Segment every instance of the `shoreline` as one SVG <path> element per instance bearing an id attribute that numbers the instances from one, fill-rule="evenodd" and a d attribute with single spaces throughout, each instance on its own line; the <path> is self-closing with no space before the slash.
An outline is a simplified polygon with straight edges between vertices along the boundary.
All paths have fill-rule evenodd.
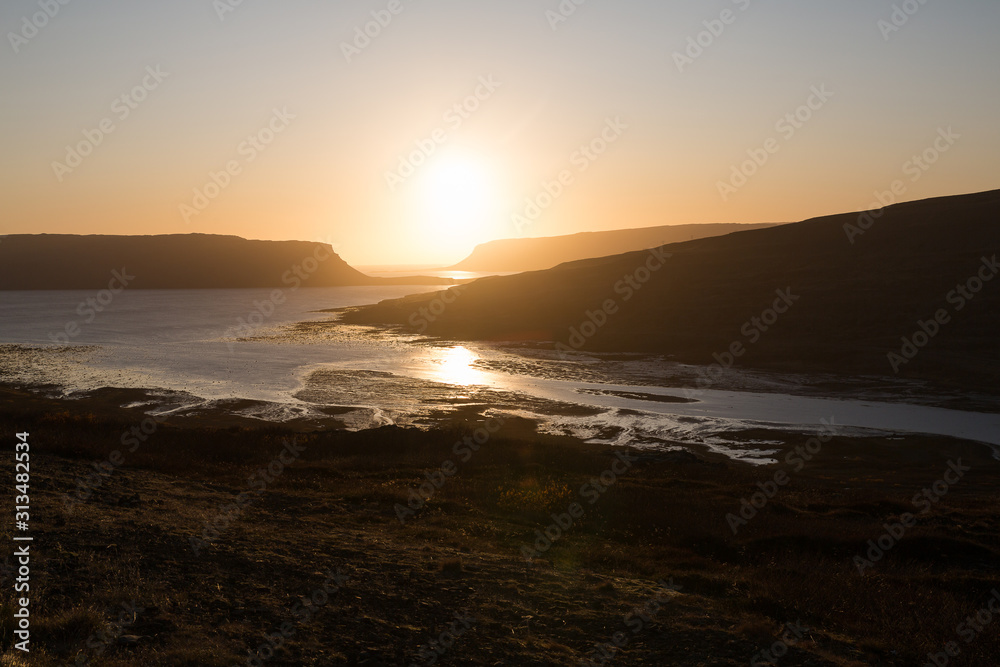
<path id="1" fill-rule="evenodd" d="M 32 433 L 33 524 L 38 535 L 33 563 L 40 601 L 34 624 L 32 665 L 63 664 L 82 652 L 110 667 L 140 664 L 240 665 L 282 623 L 333 573 L 341 577 L 328 599 L 277 648 L 267 664 L 419 665 L 422 648 L 461 613 L 477 619 L 442 659 L 470 665 L 520 664 L 579 665 L 623 629 L 630 643 L 616 655 L 616 664 L 744 665 L 779 640 L 783 624 L 799 622 L 809 630 L 781 661 L 788 666 L 909 665 L 944 643 L 965 614 L 974 612 L 1000 580 L 991 564 L 1000 559 L 1000 513 L 993 504 L 1000 468 L 987 447 L 944 438 L 817 438 L 784 445 L 777 465 L 757 466 L 685 451 L 650 452 L 537 433 L 533 422 L 507 416 L 498 430 L 473 413 L 429 430 L 391 426 L 358 432 L 147 417 L 130 389 L 69 402 L 6 387 L 0 389 L 0 422 Z M 929 487 L 957 460 L 972 470 L 922 515 L 910 497 Z M 908 510 L 920 518 L 861 574 L 854 561 Z M 1000 639 L 984 634 L 966 655 L 984 665 L 1000 654 Z M 933 605 L 942 612 L 916 619 L 894 612 L 907 604 Z M 116 636 L 114 621 L 125 602 L 143 610 Z M 86 642 L 97 631 L 113 636 L 98 657 Z M 943 573 L 941 583 L 926 587 L 927 568 Z"/>
<path id="2" fill-rule="evenodd" d="M 948 396 L 931 397 L 912 386 L 903 401 L 884 401 L 885 395 L 901 388 L 881 385 L 876 378 L 789 375 L 781 376 L 731 369 L 706 390 L 698 380 L 708 367 L 685 366 L 661 358 L 632 355 L 597 355 L 598 363 L 566 369 L 536 351 L 520 355 L 519 346 L 497 345 L 465 353 L 476 360 L 473 372 L 514 380 L 507 386 L 479 386 L 474 375 L 464 379 L 468 386 L 425 377 L 426 373 L 367 371 L 316 364 L 297 369 L 298 385 L 284 397 L 197 396 L 198 390 L 152 388 L 110 389 L 99 382 L 113 382 L 107 369 L 93 372 L 92 388 L 71 393 L 70 399 L 91 395 L 117 396 L 124 403 L 145 403 L 159 412 L 172 412 L 205 426 L 221 424 L 252 427 L 264 423 L 301 431 L 323 428 L 365 429 L 390 424 L 431 428 L 446 425 L 457 417 L 484 416 L 492 411 L 515 413 L 533 420 L 539 430 L 570 435 L 603 444 L 630 444 L 657 449 L 683 448 L 695 453 L 720 452 L 731 459 L 767 463 L 770 449 L 815 430 L 821 417 L 834 417 L 845 432 L 862 431 L 872 435 L 908 437 L 922 432 L 983 442 L 999 453 L 998 443 L 978 436 L 997 413 L 971 411 L 966 397 Z M 57 378 L 67 359 L 81 368 L 73 373 L 88 372 L 86 357 L 95 353 L 92 346 L 48 348 L 7 343 L 0 364 L 22 371 L 19 375 Z M 402 342 L 432 350 L 449 347 L 449 340 L 423 339 Z M 302 326 L 313 327 L 316 323 L 289 324 L 290 335 L 294 340 Z M 930 411 L 945 404 L 947 409 L 966 408 L 949 414 Z M 368 401 L 367 396 L 396 397 L 389 401 Z M 381 329 L 371 335 L 376 342 L 388 334 Z M 517 383 L 528 383 L 533 389 L 521 390 Z M 20 370 L 16 358 L 28 359 Z M 751 437 L 752 432 L 772 437 Z"/>

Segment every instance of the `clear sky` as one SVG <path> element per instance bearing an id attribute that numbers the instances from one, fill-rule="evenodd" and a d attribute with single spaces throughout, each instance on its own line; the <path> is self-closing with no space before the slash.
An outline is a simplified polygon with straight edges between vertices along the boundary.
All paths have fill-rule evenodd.
<path id="1" fill-rule="evenodd" d="M 996 188 L 1000 150 L 1000 3 L 995 0 L 669 0 L 503 0 L 369 0 L 364 2 L 231 0 L 6 0 L 0 7 L 3 144 L 0 151 L 1 233 L 222 233 L 262 239 L 326 240 L 353 265 L 453 263 L 487 239 L 681 223 L 789 221 L 867 207 L 896 182 L 901 201 Z M 926 151 L 929 164 L 910 161 Z"/>

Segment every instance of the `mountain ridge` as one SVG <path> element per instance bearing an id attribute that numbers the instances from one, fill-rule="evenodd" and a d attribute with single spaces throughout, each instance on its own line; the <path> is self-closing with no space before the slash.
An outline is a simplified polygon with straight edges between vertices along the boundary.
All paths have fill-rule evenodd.
<path id="1" fill-rule="evenodd" d="M 546 237 L 499 239 L 477 245 L 469 256 L 444 270 L 480 272 L 520 272 L 546 269 L 568 261 L 622 253 L 677 242 L 784 224 L 780 223 L 704 223 L 660 226 L 589 232 Z"/>
<path id="2" fill-rule="evenodd" d="M 290 286 L 330 287 L 339 286 L 425 284 L 437 285 L 452 284 L 454 280 L 434 277 L 377 278 L 368 276 L 350 266 L 327 243 L 300 241 L 270 241 L 250 240 L 231 235 L 200 234 L 122 235 L 17 234 L 4 237 L 0 243 L 0 290 L 103 289 L 113 279 L 121 283 L 121 275 L 132 276 L 127 282 L 130 289 L 262 288 Z"/>
<path id="3" fill-rule="evenodd" d="M 857 212 L 818 217 L 796 223 L 671 244 L 662 249 L 671 256 L 636 289 L 615 291 L 620 281 L 640 278 L 649 250 L 569 262 L 547 270 L 481 279 L 465 285 L 453 301 L 426 323 L 425 334 L 456 340 L 522 341 L 589 352 L 630 352 L 656 354 L 694 364 L 726 363 L 781 370 L 846 372 L 919 378 L 949 384 L 960 376 L 991 392 L 1000 376 L 1000 347 L 996 333 L 1000 325 L 1000 279 L 968 299 L 951 293 L 987 269 L 1000 247 L 1000 190 L 936 198 L 886 207 L 857 235 L 849 231 L 868 218 Z M 349 310 L 343 315 L 345 322 L 413 327 L 412 314 L 441 296 L 440 292 Z M 910 360 L 904 339 L 911 340 L 943 308 L 948 318 Z M 770 313 L 778 291 L 797 297 L 785 313 Z M 894 368 L 891 353 L 907 360 Z"/>

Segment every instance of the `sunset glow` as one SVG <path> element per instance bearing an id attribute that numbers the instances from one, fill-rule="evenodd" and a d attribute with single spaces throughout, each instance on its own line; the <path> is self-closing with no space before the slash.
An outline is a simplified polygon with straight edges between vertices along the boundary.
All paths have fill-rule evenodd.
<path id="1" fill-rule="evenodd" d="M 905 200 L 990 189 L 1000 142 L 994 127 L 1000 103 L 996 88 L 967 73 L 1000 67 L 995 34 L 1000 4 L 968 0 L 955 5 L 922 4 L 915 16 L 893 19 L 893 3 L 681 2 L 562 3 L 510 2 L 474 6 L 458 0 L 394 5 L 296 2 L 285 4 L 243 2 L 117 3 L 66 4 L 40 29 L 24 27 L 39 7 L 26 1 L 3 4 L 0 21 L 15 37 L 0 65 L 11 94 L 0 103 L 11 129 L 0 163 L 5 189 L 3 233 L 221 233 L 261 239 L 330 240 L 352 265 L 455 263 L 488 239 L 702 222 L 784 222 L 869 206 L 899 178 Z M 949 129 L 961 139 L 929 169 L 905 169 Z M 620 118 L 628 129 L 592 159 L 608 119 Z M 560 191 L 527 227 L 511 221 L 548 193 L 547 188 Z M 410 173 L 390 188 L 386 173 Z M 571 175 L 571 184 L 556 189 L 561 174 Z"/>
<path id="2" fill-rule="evenodd" d="M 422 218 L 417 224 L 432 238 L 433 242 L 458 252 L 466 250 L 469 244 L 484 241 L 494 229 L 501 202 L 498 196 L 495 179 L 487 166 L 473 157 L 455 151 L 436 156 L 420 175 L 416 190 L 422 200 L 419 208 Z"/>
<path id="3" fill-rule="evenodd" d="M 464 665 L 962 666 L 1000 665 L 1000 512 L 1000 129 L 1000 2 L 996 0 L 499 0 L 170 0 L 7 0 L 0 6 L 3 145 L 0 162 L 0 418 L 7 447 L 2 666 Z"/>

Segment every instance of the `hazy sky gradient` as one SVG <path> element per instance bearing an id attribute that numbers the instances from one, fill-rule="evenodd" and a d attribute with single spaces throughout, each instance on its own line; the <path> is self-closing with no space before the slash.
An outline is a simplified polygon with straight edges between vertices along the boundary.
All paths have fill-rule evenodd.
<path id="1" fill-rule="evenodd" d="M 905 182 L 905 200 L 995 188 L 1000 146 L 1000 92 L 995 77 L 1000 68 L 1000 4 L 993 0 L 929 1 L 886 41 L 878 25 L 901 0 L 587 1 L 553 31 L 545 12 L 559 9 L 558 0 L 481 3 L 464 0 L 399 0 L 403 10 L 348 64 L 340 46 L 390 1 L 246 0 L 220 20 L 213 0 L 70 1 L 15 53 L 9 34 L 22 31 L 22 19 L 41 11 L 37 1 L 9 0 L 0 7 L 3 146 L 0 157 L 3 198 L 2 233 L 227 233 L 251 238 L 327 240 L 352 264 L 453 263 L 476 243 L 496 238 L 693 222 L 787 221 L 866 207 L 897 178 Z M 447 131 L 447 142 L 394 192 L 384 175 L 437 128 Z M 718 183 L 771 136 L 781 148 L 726 202 L 719 194 Z M 679 71 L 672 55 L 728 8 L 735 18 L 694 63 Z M 531 225 L 516 227 L 511 217 L 565 168 L 575 178 Z M 60 183 L 52 166 L 107 117 L 116 128 Z M 185 221 L 179 208 L 233 159 L 242 169 L 203 211 Z M 572 162 L 573 154 L 617 116 L 629 129 L 583 172 Z M 812 86 L 825 86 L 834 95 L 788 140 L 774 123 L 807 101 Z M 903 163 L 933 145 L 939 128 L 950 128 L 961 137 L 915 182 Z M 267 125 L 277 107 L 296 116 L 251 163 L 240 144 Z M 457 129 L 444 120 L 447 111 L 475 91 L 481 76 L 502 83 Z M 114 100 L 142 82 L 148 66 L 170 74 L 122 120 Z M 457 209 L 441 200 L 454 187 Z"/>

